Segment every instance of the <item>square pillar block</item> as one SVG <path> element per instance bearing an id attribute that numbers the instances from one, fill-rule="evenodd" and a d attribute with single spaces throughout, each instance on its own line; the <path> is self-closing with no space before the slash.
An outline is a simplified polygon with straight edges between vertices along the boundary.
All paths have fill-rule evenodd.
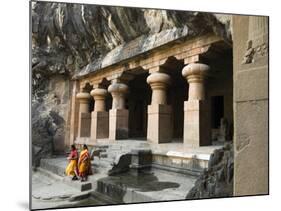
<path id="1" fill-rule="evenodd" d="M 210 116 L 209 105 L 207 101 L 197 100 L 190 100 L 184 102 L 184 143 L 188 144 L 195 148 L 196 147 L 211 145 L 211 137 Z"/>
<path id="2" fill-rule="evenodd" d="M 128 123 L 129 111 L 126 109 L 111 109 L 109 112 L 109 139 L 114 140 L 128 139 Z"/>
<path id="3" fill-rule="evenodd" d="M 95 140 L 109 137 L 109 113 L 105 111 L 93 111 L 92 113 L 92 117 L 91 134 L 91 139 L 95 141 Z"/>
<path id="4" fill-rule="evenodd" d="M 91 114 L 89 113 L 80 113 L 79 116 L 79 131 L 78 136 L 81 137 L 90 137 L 91 129 Z"/>
<path id="5" fill-rule="evenodd" d="M 172 110 L 170 105 L 166 105 L 156 104 L 154 105 L 149 105 L 148 108 L 148 121 L 147 126 L 148 124 L 147 133 L 147 139 L 152 142 L 155 143 L 164 143 L 171 142 L 172 138 L 172 129 L 171 114 L 171 110 Z"/>

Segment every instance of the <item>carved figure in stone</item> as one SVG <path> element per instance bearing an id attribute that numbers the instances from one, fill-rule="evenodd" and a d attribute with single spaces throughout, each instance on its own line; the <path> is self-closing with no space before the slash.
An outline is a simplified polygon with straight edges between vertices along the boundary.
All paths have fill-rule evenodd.
<path id="1" fill-rule="evenodd" d="M 255 49 L 253 47 L 253 42 L 252 40 L 248 40 L 247 45 L 247 49 L 243 59 L 242 64 L 247 64 L 252 63 L 254 62 L 253 57 L 254 57 Z"/>

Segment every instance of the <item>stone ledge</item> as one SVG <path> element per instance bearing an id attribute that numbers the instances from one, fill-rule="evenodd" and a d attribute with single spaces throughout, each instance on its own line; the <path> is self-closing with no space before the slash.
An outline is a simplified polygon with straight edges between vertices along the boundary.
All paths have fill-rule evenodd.
<path id="1" fill-rule="evenodd" d="M 76 74 L 75 77 L 80 77 L 96 71 L 99 69 L 109 66 L 124 60 L 128 59 L 146 52 L 160 46 L 168 43 L 177 39 L 184 37 L 188 35 L 188 30 L 186 26 L 182 28 L 175 29 L 169 29 L 156 34 L 150 35 L 144 35 L 137 38 L 127 43 L 118 46 L 114 49 L 105 55 L 102 59 L 88 65 L 79 72 L 79 74 Z M 128 47 L 133 45 L 133 43 L 138 43 L 134 49 L 131 48 L 128 52 Z"/>

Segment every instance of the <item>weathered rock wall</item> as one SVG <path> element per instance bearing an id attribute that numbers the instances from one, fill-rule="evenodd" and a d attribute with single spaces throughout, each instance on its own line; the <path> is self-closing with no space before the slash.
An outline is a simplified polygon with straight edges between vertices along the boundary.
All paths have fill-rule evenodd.
<path id="1" fill-rule="evenodd" d="M 269 160 L 268 156 L 269 150 L 269 134 L 268 129 L 269 111 L 269 98 L 268 94 L 269 80 L 268 73 L 269 69 L 268 62 L 268 17 L 250 16 L 233 16 L 233 24 L 234 28 L 233 33 L 234 43 L 233 47 L 234 65 L 233 75 L 234 79 L 234 126 L 235 130 L 234 137 L 235 166 L 234 191 L 234 196 L 248 195 L 265 194 L 269 194 Z"/>
<path id="2" fill-rule="evenodd" d="M 217 197 L 224 197 L 233 196 L 233 180 L 234 166 L 234 162 L 233 143 L 228 143 L 221 149 L 215 150 L 211 157 L 209 161 L 208 168 L 204 170 L 204 171 L 196 182 L 194 187 L 190 190 L 186 197 L 186 199 L 210 198 Z"/>
<path id="3" fill-rule="evenodd" d="M 68 129 L 70 118 L 69 113 L 71 102 L 72 87 L 73 83 L 71 79 L 75 73 L 79 73 L 83 67 L 90 63 L 94 64 L 115 48 L 136 38 L 145 35 L 152 35 L 157 33 L 161 33 L 165 34 L 165 30 L 184 28 L 188 29 L 188 34 L 194 36 L 208 32 L 213 32 L 221 36 L 227 41 L 231 41 L 230 24 L 230 16 L 226 16 L 222 19 L 217 16 L 207 13 L 159 10 L 115 7 L 111 7 L 92 5 L 40 2 L 34 2 L 32 5 L 32 130 L 32 140 L 34 148 L 33 152 L 44 156 L 55 151 L 63 151 L 67 145 L 69 137 Z"/>
<path id="4" fill-rule="evenodd" d="M 45 87 L 42 91 L 44 94 L 40 92 L 40 96 L 33 96 L 32 103 L 32 143 L 34 147 L 33 152 L 34 158 L 36 157 L 33 164 L 37 163 L 40 158 L 51 154 L 51 152 L 60 152 L 64 151 L 65 147 L 64 143 L 65 143 L 66 134 L 69 132 L 68 124 L 70 120 L 69 110 L 70 104 L 70 96 L 72 87 L 72 83 L 67 76 L 61 75 L 54 75 L 52 78 L 44 79 Z"/>

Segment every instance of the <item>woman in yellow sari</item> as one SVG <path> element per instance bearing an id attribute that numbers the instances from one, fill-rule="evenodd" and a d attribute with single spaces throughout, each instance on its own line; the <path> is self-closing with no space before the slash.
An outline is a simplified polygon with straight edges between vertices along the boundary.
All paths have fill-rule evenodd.
<path id="1" fill-rule="evenodd" d="M 78 153 L 76 149 L 75 145 L 71 145 L 71 151 L 68 157 L 67 158 L 69 161 L 69 163 L 66 168 L 65 173 L 68 176 L 73 176 L 72 180 L 79 179 L 77 178 L 78 174 L 77 172 L 78 168 L 77 166 L 78 158 Z"/>
<path id="2" fill-rule="evenodd" d="M 83 150 L 80 153 L 79 162 L 78 160 L 78 165 L 79 175 L 81 179 L 81 181 L 86 181 L 88 175 L 92 174 L 91 169 L 90 154 L 89 154 L 87 145 L 84 144 L 83 146 Z"/>

